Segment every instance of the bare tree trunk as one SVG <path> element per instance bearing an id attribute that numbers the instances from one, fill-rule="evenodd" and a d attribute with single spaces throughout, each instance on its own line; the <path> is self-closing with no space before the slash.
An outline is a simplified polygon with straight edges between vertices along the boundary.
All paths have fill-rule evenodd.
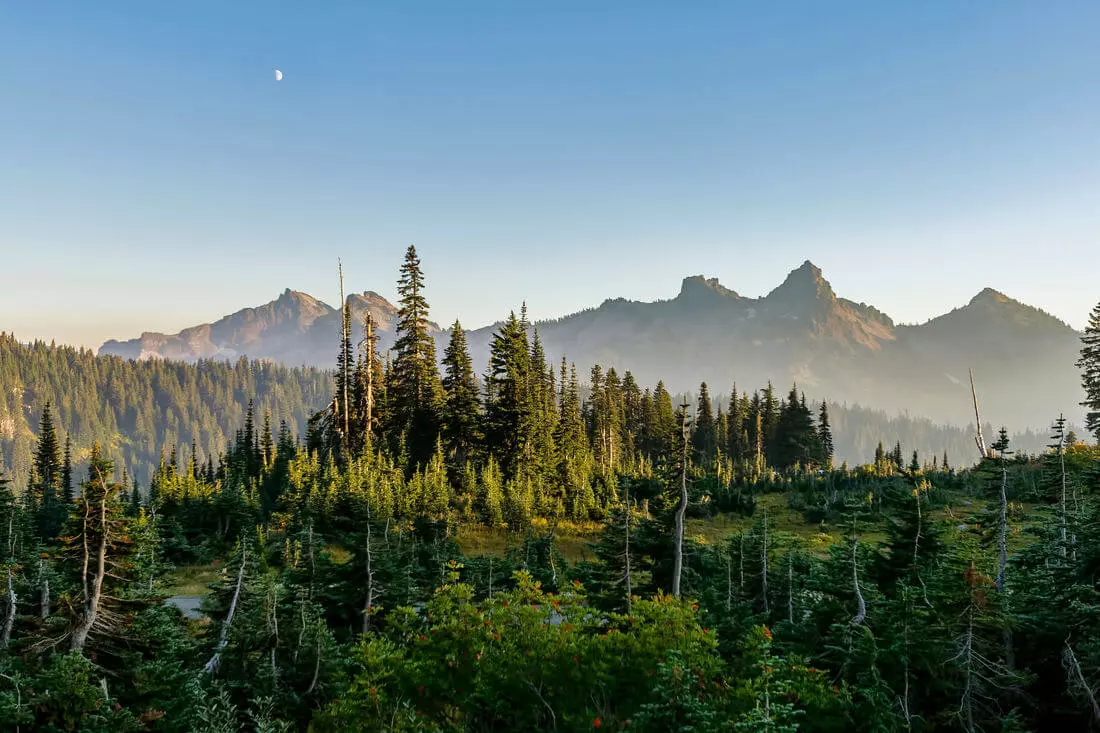
<path id="1" fill-rule="evenodd" d="M 274 642 L 270 650 L 270 666 L 273 680 L 278 680 L 278 673 L 276 653 L 279 644 L 278 615 L 278 585 L 273 583 L 269 599 L 268 620 L 269 630 L 274 636 Z"/>
<path id="2" fill-rule="evenodd" d="M 39 560 L 40 590 L 40 618 L 44 620 L 50 615 L 51 607 L 50 608 L 51 601 L 48 577 L 45 574 L 45 569 L 44 560 Z"/>
<path id="3" fill-rule="evenodd" d="M 966 733 L 974 733 L 975 729 L 973 714 L 973 700 L 975 693 L 974 687 L 973 654 L 973 640 L 974 636 L 973 623 L 973 606 L 969 610 L 969 617 L 967 630 L 964 640 L 963 648 L 959 655 L 963 658 L 964 668 L 964 676 L 965 682 L 959 712 L 964 721 Z"/>
<path id="4" fill-rule="evenodd" d="M 8 580 L 8 586 L 6 602 L 6 611 L 2 635 L 0 635 L 0 645 L 6 648 L 9 644 L 16 614 L 17 597 L 14 591 L 14 581 L 13 572 L 10 567 L 7 572 Z"/>
<path id="5" fill-rule="evenodd" d="M 320 632 L 317 633 L 315 665 L 311 682 L 306 692 L 307 695 L 313 692 L 318 681 L 322 657 L 321 650 L 322 652 Z"/>
<path id="6" fill-rule="evenodd" d="M 311 519 L 308 529 L 308 556 L 310 564 L 309 596 L 312 600 L 314 592 L 314 585 L 316 573 L 314 547 L 313 522 Z"/>
<path id="7" fill-rule="evenodd" d="M 1066 663 L 1071 689 L 1080 689 L 1090 704 L 1092 715 L 1095 721 L 1100 722 L 1100 705 L 1092 688 L 1084 676 L 1079 662 L 1067 638 L 1063 655 Z"/>
<path id="8" fill-rule="evenodd" d="M 90 631 L 97 619 L 102 598 L 102 587 L 106 572 L 107 537 L 108 531 L 106 517 L 106 478 L 100 475 L 99 479 L 105 489 L 100 499 L 99 512 L 100 534 L 96 551 L 96 566 L 95 575 L 91 582 L 91 590 L 89 594 L 87 572 L 90 556 L 87 539 L 88 535 L 89 516 L 86 511 L 84 523 L 84 548 L 83 571 L 84 605 L 79 622 L 73 632 L 70 643 L 70 651 L 82 652 L 86 643 Z"/>
<path id="9" fill-rule="evenodd" d="M 342 264 L 338 259 L 341 307 L 341 330 L 342 334 L 341 349 L 342 353 L 350 337 L 348 326 L 350 315 L 350 309 L 345 299 Z M 349 411 L 348 378 L 351 372 L 351 365 L 347 363 L 349 355 L 344 354 L 343 397 L 342 407 L 344 427 L 343 436 L 345 447 L 347 447 L 350 435 L 349 430 Z"/>
<path id="10" fill-rule="evenodd" d="M 683 556 L 684 520 L 688 502 L 687 481 L 688 454 L 689 436 L 687 424 L 687 413 L 685 404 L 681 417 L 682 422 L 683 446 L 681 472 L 681 488 L 680 503 L 675 515 L 675 533 L 674 564 L 672 584 L 672 594 L 675 598 L 680 596 Z"/>
<path id="11" fill-rule="evenodd" d="M 247 550 L 242 547 L 242 557 L 234 594 L 228 611 L 226 620 L 222 627 L 218 644 L 213 655 L 203 668 L 203 672 L 208 673 L 214 672 L 219 664 L 221 652 L 228 645 L 228 635 L 240 595 L 247 558 Z"/>
<path id="12" fill-rule="evenodd" d="M 729 545 L 727 544 L 726 550 L 727 570 L 727 584 L 726 611 L 730 613 L 732 606 L 732 558 Z"/>
<path id="13" fill-rule="evenodd" d="M 744 597 L 745 589 L 745 574 L 744 567 L 745 543 L 744 530 L 739 531 L 739 592 L 742 598 Z"/>
<path id="14" fill-rule="evenodd" d="M 373 317 L 368 310 L 365 321 L 366 337 L 366 342 L 368 346 L 367 363 L 366 427 L 365 434 L 368 442 L 372 440 L 373 412 L 373 401 L 374 403 L 373 387 L 374 357 Z"/>
<path id="15" fill-rule="evenodd" d="M 362 634 L 366 635 L 369 631 L 370 625 L 370 619 L 373 611 L 375 588 L 373 562 L 373 553 L 371 529 L 371 520 L 368 512 L 366 527 L 367 591 L 364 607 L 364 615 L 362 629 Z"/>
<path id="16" fill-rule="evenodd" d="M 974 438 L 979 451 L 981 459 L 987 457 L 988 453 L 982 429 L 972 369 L 969 372 L 972 391 L 973 402 L 975 413 L 977 434 Z"/>
<path id="17" fill-rule="evenodd" d="M 1007 469 L 1002 456 L 1002 478 L 1000 494 L 999 537 L 998 541 L 999 547 L 999 563 L 996 587 L 999 592 L 1003 592 L 1005 581 L 1007 561 Z"/>
<path id="18" fill-rule="evenodd" d="M 793 553 L 788 553 L 788 620 L 793 626 L 794 616 L 793 591 Z"/>
<path id="19" fill-rule="evenodd" d="M 857 613 L 852 620 L 852 624 L 859 625 L 863 623 L 867 612 L 865 600 L 862 594 L 859 583 L 857 556 L 858 540 L 853 537 L 852 546 L 852 567 L 854 590 L 857 601 Z"/>
<path id="20" fill-rule="evenodd" d="M 762 561 L 761 578 L 764 612 L 769 614 L 770 610 L 768 595 L 767 572 L 768 574 L 768 546 L 767 523 L 767 513 L 765 512 L 763 518 L 763 532 L 761 557 Z"/>
<path id="21" fill-rule="evenodd" d="M 915 491 L 917 517 L 917 528 L 914 540 L 913 559 L 914 570 L 917 568 L 919 545 L 922 535 L 922 515 L 920 497 L 920 490 L 919 485 Z"/>
<path id="22" fill-rule="evenodd" d="M 1062 556 L 1066 557 L 1068 548 L 1067 543 L 1067 479 L 1065 467 L 1064 455 L 1065 441 L 1062 428 L 1064 416 L 1060 414 L 1059 423 L 1059 437 L 1058 454 L 1060 466 L 1061 482 L 1060 513 L 1060 536 L 1062 547 Z"/>
<path id="23" fill-rule="evenodd" d="M 629 614 L 632 606 L 632 581 L 631 566 L 630 543 L 630 530 L 631 510 L 629 496 L 629 485 L 625 484 L 624 509 L 624 551 L 625 573 L 626 606 Z"/>

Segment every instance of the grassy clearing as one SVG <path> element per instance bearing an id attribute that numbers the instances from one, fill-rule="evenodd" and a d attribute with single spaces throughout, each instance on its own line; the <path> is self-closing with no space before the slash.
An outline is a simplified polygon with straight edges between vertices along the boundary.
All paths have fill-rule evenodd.
<path id="1" fill-rule="evenodd" d="M 541 535 L 548 534 L 553 528 L 557 548 L 570 563 L 594 559 L 590 545 L 598 541 L 602 525 L 594 522 L 586 522 L 582 523 L 562 520 L 552 525 L 545 519 L 537 519 L 532 524 L 532 532 Z M 491 530 L 479 524 L 461 524 L 456 531 L 456 539 L 464 555 L 472 557 L 490 555 L 504 558 L 509 547 L 522 541 L 523 535 L 505 530 Z"/>
<path id="2" fill-rule="evenodd" d="M 209 564 L 179 566 L 167 574 L 167 594 L 175 596 L 196 596 L 205 595 L 209 590 L 207 586 L 220 576 L 223 564 L 220 560 Z"/>

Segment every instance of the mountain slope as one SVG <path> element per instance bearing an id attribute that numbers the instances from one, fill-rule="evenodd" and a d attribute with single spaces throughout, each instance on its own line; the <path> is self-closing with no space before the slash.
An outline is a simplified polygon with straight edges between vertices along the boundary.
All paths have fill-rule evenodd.
<path id="1" fill-rule="evenodd" d="M 293 365 L 331 367 L 334 363 L 341 326 L 339 310 L 304 293 L 287 289 L 279 298 L 262 306 L 240 310 L 213 323 L 196 326 L 171 335 L 147 332 L 136 339 L 125 341 L 110 340 L 103 344 L 98 353 L 134 359 L 162 358 L 185 361 L 204 359 L 235 359 L 241 356 Z M 383 297 L 372 291 L 347 296 L 352 318 L 354 344 L 363 337 L 363 325 L 367 311 L 372 314 L 381 349 L 387 349 L 392 345 L 398 310 Z M 435 324 L 430 324 L 435 333 L 441 329 Z"/>
<path id="2" fill-rule="evenodd" d="M 1079 388 L 1075 366 L 1080 334 L 1054 317 L 987 288 L 963 306 L 921 325 L 899 325 L 874 307 L 837 296 L 819 268 L 807 261 L 790 273 L 783 283 L 763 297 L 749 299 L 703 275 L 685 278 L 676 297 L 649 303 L 610 298 L 595 308 L 536 325 L 549 358 L 556 361 L 565 355 L 585 377 L 593 364 L 631 371 L 640 384 L 651 385 L 662 378 L 672 391 L 690 391 L 706 380 L 713 394 L 726 393 L 733 384 L 749 390 L 771 381 L 782 391 L 795 381 L 809 396 L 892 411 L 907 410 L 940 421 L 962 424 L 973 420 L 967 369 L 974 369 L 985 420 L 1020 427 L 1043 427 L 1061 412 L 1079 420 Z M 128 342 L 107 341 L 100 352 L 132 358 L 162 357 L 190 361 L 202 358 L 233 358 L 240 355 L 286 363 L 332 367 L 340 328 L 339 311 L 305 294 L 287 290 L 277 300 L 174 335 L 148 333 Z M 393 345 L 396 308 L 382 297 L 370 291 L 349 296 L 356 343 L 362 336 L 362 320 L 368 310 L 373 314 L 381 350 Z M 479 371 L 485 368 L 494 325 L 468 332 L 469 350 Z M 449 334 L 432 324 L 438 355 L 443 353 Z"/>

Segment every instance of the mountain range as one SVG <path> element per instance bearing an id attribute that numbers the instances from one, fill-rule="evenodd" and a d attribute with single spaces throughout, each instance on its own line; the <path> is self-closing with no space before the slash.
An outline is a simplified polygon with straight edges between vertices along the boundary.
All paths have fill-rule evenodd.
<path id="1" fill-rule="evenodd" d="M 584 379 L 593 364 L 631 371 L 641 385 L 652 385 L 662 378 L 671 391 L 690 392 L 706 381 L 712 394 L 727 393 L 732 385 L 752 390 L 770 381 L 784 394 L 794 382 L 809 396 L 891 411 L 904 411 L 946 423 L 965 424 L 973 420 L 968 370 L 975 371 L 983 420 L 1019 429 L 1045 426 L 1061 412 L 1073 421 L 1081 419 L 1079 377 L 1075 366 L 1081 335 L 1059 319 L 987 287 L 962 306 L 920 325 L 900 325 L 875 307 L 838 297 L 818 267 L 807 261 L 788 275 L 782 284 L 761 298 L 747 298 L 703 275 L 685 278 L 676 297 L 651 303 L 609 298 L 600 305 L 559 319 L 534 324 L 552 361 L 567 356 Z M 138 339 L 105 342 L 99 352 L 137 359 L 160 358 L 189 361 L 246 356 L 294 365 L 333 366 L 340 329 L 340 311 L 304 293 L 287 290 L 275 300 L 175 334 L 143 333 Z M 358 343 L 367 311 L 373 315 L 381 350 L 393 346 L 396 307 L 373 291 L 347 296 Z M 494 325 L 467 332 L 471 355 L 479 370 L 486 366 Z M 449 337 L 449 332 L 431 323 L 440 356 Z"/>

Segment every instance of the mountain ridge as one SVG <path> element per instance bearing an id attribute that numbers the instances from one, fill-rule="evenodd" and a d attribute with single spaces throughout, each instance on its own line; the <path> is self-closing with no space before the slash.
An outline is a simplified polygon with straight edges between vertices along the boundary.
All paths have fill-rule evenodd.
<path id="1" fill-rule="evenodd" d="M 735 382 L 752 389 L 771 381 L 784 390 L 793 381 L 814 396 L 887 410 L 917 410 L 927 417 L 959 424 L 972 418 L 965 376 L 971 367 L 979 377 L 984 407 L 1007 422 L 1039 428 L 1060 412 L 1076 416 L 1079 398 L 1075 366 L 1080 333 L 1053 316 L 986 286 L 966 303 L 921 324 L 900 324 L 874 306 L 838 296 L 820 269 L 807 259 L 772 290 L 760 297 L 747 297 L 702 274 L 684 277 L 676 297 L 649 302 L 610 297 L 597 306 L 535 324 L 551 361 L 566 356 L 584 375 L 593 364 L 629 370 L 642 385 L 663 379 L 671 390 L 690 391 L 706 380 L 715 395 Z M 294 365 L 333 366 L 340 327 L 339 310 L 305 293 L 287 288 L 276 300 L 171 334 L 144 332 L 138 339 L 105 342 L 99 352 L 134 358 L 203 359 L 249 357 Z M 354 343 L 359 343 L 364 315 L 371 312 L 382 351 L 393 345 L 397 308 L 376 292 L 368 290 L 346 296 L 352 313 Z M 496 323 L 466 332 L 471 355 L 479 371 L 485 367 Z M 450 332 L 433 323 L 429 326 L 441 357 Z"/>

